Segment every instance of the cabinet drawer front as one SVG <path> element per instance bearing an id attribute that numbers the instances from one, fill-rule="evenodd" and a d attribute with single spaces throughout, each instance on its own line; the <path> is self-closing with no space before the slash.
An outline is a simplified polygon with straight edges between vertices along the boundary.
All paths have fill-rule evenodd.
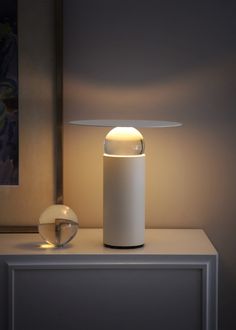
<path id="1" fill-rule="evenodd" d="M 128 264 L 90 264 L 84 265 L 78 264 L 60 266 L 47 264 L 34 265 L 36 264 L 11 265 L 9 275 L 10 292 L 9 311 L 10 318 L 9 329 L 14 330 L 52 330 L 56 329 L 67 330 L 92 330 L 96 329 L 111 330 L 139 330 L 147 329 L 174 330 L 178 329 L 185 330 L 202 330 L 205 316 L 204 308 L 205 272 L 204 267 L 189 267 L 185 265 L 170 265 L 156 264 L 150 265 L 136 264 L 132 265 Z"/>

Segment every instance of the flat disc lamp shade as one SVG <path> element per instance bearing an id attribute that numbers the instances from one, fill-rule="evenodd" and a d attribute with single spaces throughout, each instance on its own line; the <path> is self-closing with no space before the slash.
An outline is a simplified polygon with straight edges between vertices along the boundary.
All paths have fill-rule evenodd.
<path id="1" fill-rule="evenodd" d="M 182 126 L 182 123 L 171 121 L 167 121 L 147 120 L 116 120 L 118 119 L 111 120 L 99 119 L 96 119 L 92 120 L 79 120 L 71 121 L 68 123 L 75 125 L 86 126 L 107 127 L 125 127 L 146 128 L 162 128 L 175 127 Z"/>
<path id="2" fill-rule="evenodd" d="M 130 120 L 81 120 L 77 121 L 71 121 L 70 124 L 85 126 L 110 127 L 115 127 L 110 130 L 106 136 L 104 143 L 103 166 L 103 242 L 105 246 L 120 248 L 133 248 L 143 246 L 144 242 L 145 220 L 145 164 L 144 141 L 142 134 L 136 128 L 142 127 L 157 128 L 174 127 L 181 126 L 181 123 L 168 121 Z"/>

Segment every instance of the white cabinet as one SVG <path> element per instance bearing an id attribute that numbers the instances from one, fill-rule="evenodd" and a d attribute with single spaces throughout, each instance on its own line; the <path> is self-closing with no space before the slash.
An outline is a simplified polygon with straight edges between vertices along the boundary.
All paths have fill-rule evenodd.
<path id="1" fill-rule="evenodd" d="M 157 330 L 217 330 L 217 271 L 218 257 L 216 251 L 205 234 L 202 230 L 163 230 L 154 229 L 146 230 L 145 246 L 137 249 L 114 249 L 102 247 L 102 229 L 81 229 L 74 240 L 66 248 L 48 249 L 41 247 L 42 241 L 38 234 L 0 234 L 0 329 L 13 330 L 101 330 Z"/>

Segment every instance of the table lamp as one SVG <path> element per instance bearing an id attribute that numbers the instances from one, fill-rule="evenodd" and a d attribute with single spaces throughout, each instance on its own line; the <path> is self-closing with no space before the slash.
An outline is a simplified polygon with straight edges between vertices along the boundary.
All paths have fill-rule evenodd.
<path id="1" fill-rule="evenodd" d="M 103 242 L 105 246 L 117 248 L 134 248 L 144 246 L 145 216 L 145 165 L 144 140 L 142 135 L 136 128 L 155 128 L 174 127 L 181 126 L 181 123 L 167 121 L 145 120 L 79 120 L 77 121 L 71 121 L 69 124 L 85 126 L 113 127 L 108 133 L 105 138 L 104 144 L 103 165 Z"/>

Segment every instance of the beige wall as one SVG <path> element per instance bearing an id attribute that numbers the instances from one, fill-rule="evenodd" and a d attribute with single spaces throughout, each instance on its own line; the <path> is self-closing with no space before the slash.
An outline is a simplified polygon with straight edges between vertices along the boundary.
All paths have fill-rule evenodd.
<path id="1" fill-rule="evenodd" d="M 234 205 L 233 198 L 236 189 L 233 183 L 235 154 L 234 134 L 233 103 L 230 94 L 229 86 L 234 77 L 234 67 L 225 58 L 218 63 L 214 63 L 211 67 L 202 68 L 165 86 L 158 86 L 152 85 L 143 87 L 133 88 L 133 98 L 129 94 L 129 105 L 131 104 L 136 118 L 138 113 L 145 118 L 177 119 L 183 122 L 183 127 L 164 129 L 141 129 L 145 139 L 147 161 L 146 222 L 147 227 L 206 226 L 222 213 L 222 221 L 226 221 L 223 216 L 229 204 Z M 102 164 L 103 142 L 105 136 L 109 129 L 103 128 L 90 128 L 65 125 L 64 154 L 65 202 L 71 205 L 79 215 L 81 225 L 85 227 L 102 226 Z M 78 83 L 77 89 L 78 93 L 70 94 L 70 102 L 78 103 L 78 113 L 74 112 L 74 117 L 65 113 L 66 121 L 81 117 L 80 105 L 84 100 L 87 92 L 86 109 L 90 109 L 88 116 L 100 106 L 102 95 L 107 95 L 109 105 L 109 109 L 115 108 L 118 101 L 124 109 L 126 100 L 122 93 L 127 93 L 126 88 L 113 88 L 111 92 L 109 87 L 87 87 L 86 93 L 80 93 L 80 87 L 85 88 Z M 98 110 L 94 118 L 100 118 L 104 116 Z M 159 112 L 158 107 L 167 109 L 166 114 Z M 109 117 L 115 117 L 115 111 L 111 111 Z M 156 117 L 151 113 L 156 107 Z M 73 83 L 76 91 L 76 82 Z"/>
<path id="2" fill-rule="evenodd" d="M 19 118 L 20 152 L 19 159 L 20 163 L 19 186 L 0 186 L 0 225 L 36 225 L 38 221 L 38 217 L 45 208 L 53 202 L 54 198 L 54 170 L 53 166 L 54 151 L 53 147 L 54 105 L 55 101 L 54 92 L 54 20 L 54 1 L 40 1 L 18 0 L 18 30 L 19 52 Z"/>

